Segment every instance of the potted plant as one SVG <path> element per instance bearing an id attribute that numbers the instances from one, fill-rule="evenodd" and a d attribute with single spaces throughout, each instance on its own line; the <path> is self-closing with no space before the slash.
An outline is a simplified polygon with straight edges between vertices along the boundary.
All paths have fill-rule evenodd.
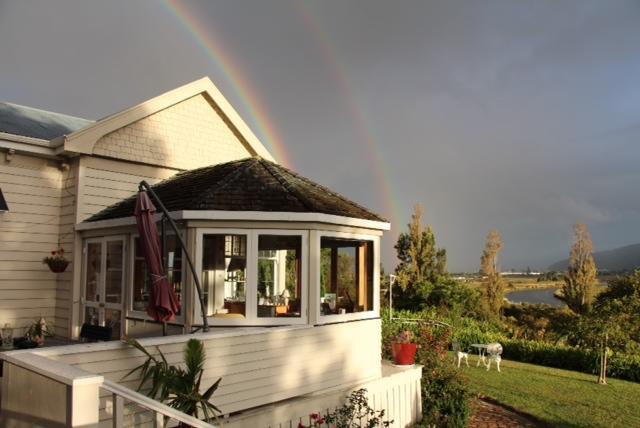
<path id="1" fill-rule="evenodd" d="M 52 272 L 56 273 L 60 273 L 65 271 L 70 262 L 64 257 L 64 249 L 61 247 L 56 250 L 51 251 L 51 255 L 43 259 L 43 264 L 46 264 Z"/>
<path id="2" fill-rule="evenodd" d="M 395 365 L 411 365 L 415 364 L 415 357 L 418 346 L 414 341 L 414 335 L 410 330 L 405 330 L 393 338 L 391 345 Z"/>
<path id="3" fill-rule="evenodd" d="M 35 343 L 39 346 L 43 345 L 46 337 L 51 337 L 54 335 L 52 330 L 47 326 L 45 319 L 42 316 L 41 318 L 29 326 L 25 335 L 29 340 Z"/>
<path id="4" fill-rule="evenodd" d="M 140 380 L 137 391 L 145 390 L 147 396 L 164 403 L 186 414 L 208 421 L 216 420 L 220 410 L 209 401 L 221 382 L 221 377 L 208 387 L 203 394 L 201 390 L 201 382 L 203 377 L 206 354 L 203 342 L 192 338 L 186 344 L 184 350 L 184 366 L 170 365 L 161 350 L 156 346 L 158 356 L 154 356 L 136 340 L 131 337 L 123 341 L 142 352 L 147 358 L 142 364 L 129 372 L 123 379 L 139 372 Z M 181 423 L 179 427 L 189 427 Z"/>

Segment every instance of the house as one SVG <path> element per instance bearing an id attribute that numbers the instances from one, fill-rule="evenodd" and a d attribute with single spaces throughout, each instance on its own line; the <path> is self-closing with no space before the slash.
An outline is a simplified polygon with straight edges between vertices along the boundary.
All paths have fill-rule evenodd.
<path id="1" fill-rule="evenodd" d="M 182 345 L 207 320 L 211 330 L 195 334 L 207 347 L 206 379 L 224 378 L 214 400 L 230 426 L 272 426 L 277 423 L 294 423 L 311 411 L 326 408 L 356 386 L 367 385 L 373 400 L 387 409 L 398 426 L 420 419 L 420 368 L 396 369 L 380 362 L 379 282 L 380 238 L 390 224 L 377 214 L 278 164 L 209 79 L 203 78 L 96 122 L 4 103 L 0 105 L 0 188 L 8 209 L 0 214 L 0 321 L 18 329 L 44 316 L 59 336 L 77 340 L 83 324 L 110 326 L 113 342 L 73 345 L 5 353 L 1 418 L 33 424 L 71 426 L 118 425 L 124 399 L 146 409 L 124 412 L 134 426 L 153 422 L 153 414 L 167 416 L 132 390 L 136 380 L 123 380 L 124 375 L 140 362 L 140 355 L 115 339 L 127 336 L 144 337 L 142 344 L 159 347 L 171 361 L 180 362 Z M 140 181 L 149 181 L 179 227 L 179 234 L 189 251 L 184 254 L 174 233 L 164 233 L 164 260 L 169 281 L 181 303 L 181 311 L 167 326 L 153 322 L 146 313 L 150 284 L 132 215 Z M 64 273 L 53 273 L 40 261 L 52 250 L 62 247 L 71 263 Z M 198 296 L 186 260 L 189 254 L 203 288 L 203 296 Z M 34 403 L 46 404 L 47 414 L 33 415 Z M 162 337 L 163 326 L 171 335 Z"/>

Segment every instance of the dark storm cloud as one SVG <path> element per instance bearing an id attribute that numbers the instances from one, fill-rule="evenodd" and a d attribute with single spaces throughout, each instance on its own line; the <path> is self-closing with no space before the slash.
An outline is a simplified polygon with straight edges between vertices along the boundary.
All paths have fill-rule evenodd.
<path id="1" fill-rule="evenodd" d="M 505 243 L 504 267 L 542 267 L 567 254 L 574 221 L 588 222 L 598 249 L 640 242 L 640 200 L 634 196 L 640 180 L 640 109 L 640 3 L 616 1 L 446 1 L 348 1 L 309 2 L 302 6 L 286 1 L 187 2 L 186 6 L 215 34 L 256 90 L 299 171 L 388 216 L 392 215 L 376 179 L 379 173 L 371 163 L 345 97 L 353 96 L 380 148 L 399 208 L 407 216 L 413 203 L 422 202 L 440 244 L 447 247 L 452 270 L 476 270 L 485 235 L 492 226 L 502 231 Z M 209 75 L 241 113 L 255 126 L 230 83 L 174 18 L 155 2 L 41 1 L 0 1 L 0 99 L 92 118 L 104 116 L 203 75 Z M 333 54 L 348 79 L 351 94 L 343 92 L 318 40 Z M 392 240 L 409 218 L 402 218 L 385 240 L 385 266 L 393 266 Z M 320 38 L 301 16 L 307 12 L 322 33 Z"/>

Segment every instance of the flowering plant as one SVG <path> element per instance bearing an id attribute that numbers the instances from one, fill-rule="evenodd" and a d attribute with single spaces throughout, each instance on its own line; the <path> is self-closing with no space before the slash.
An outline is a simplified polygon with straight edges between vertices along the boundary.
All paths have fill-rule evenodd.
<path id="1" fill-rule="evenodd" d="M 387 420 L 385 416 L 385 410 L 375 411 L 369 404 L 366 394 L 366 389 L 361 389 L 351 392 L 343 405 L 332 412 L 328 412 L 324 415 L 317 413 L 311 413 L 309 416 L 310 425 L 304 425 L 301 421 L 298 425 L 298 428 L 368 428 L 389 427 L 393 422 L 393 420 Z"/>
<path id="2" fill-rule="evenodd" d="M 414 343 L 415 336 L 413 332 L 408 330 L 405 330 L 396 336 L 392 338 L 392 342 L 395 343 L 401 343 L 405 344 Z"/>
<path id="3" fill-rule="evenodd" d="M 51 255 L 44 258 L 42 263 L 49 266 L 50 270 L 57 273 L 64 272 L 64 271 L 70 262 L 64 257 L 64 249 L 61 247 L 57 249 L 52 251 L 51 250 Z"/>

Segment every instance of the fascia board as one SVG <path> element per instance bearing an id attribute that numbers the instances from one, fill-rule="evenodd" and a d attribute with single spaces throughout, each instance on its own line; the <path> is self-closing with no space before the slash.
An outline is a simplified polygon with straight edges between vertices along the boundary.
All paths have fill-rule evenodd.
<path id="1" fill-rule="evenodd" d="M 171 217 L 175 220 L 226 220 L 249 221 L 269 221 L 292 222 L 310 222 L 331 224 L 356 227 L 386 231 L 390 229 L 390 223 L 327 214 L 317 213 L 279 212 L 245 211 L 208 211 L 187 210 L 170 212 Z M 135 218 L 133 216 L 121 218 L 80 223 L 75 226 L 76 231 L 99 229 L 126 226 L 135 224 Z M 156 220 L 160 220 L 160 214 L 156 214 Z"/>

